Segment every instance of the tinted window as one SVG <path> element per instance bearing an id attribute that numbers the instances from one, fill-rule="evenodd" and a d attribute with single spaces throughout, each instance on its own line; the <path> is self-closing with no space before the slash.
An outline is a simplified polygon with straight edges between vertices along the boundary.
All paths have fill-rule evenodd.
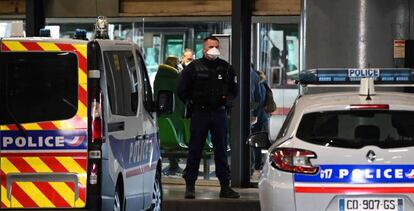
<path id="1" fill-rule="evenodd" d="M 137 111 L 138 103 L 138 94 L 137 87 L 138 87 L 137 72 L 134 57 L 132 51 L 109 51 L 104 53 L 105 59 L 106 70 L 109 99 L 112 113 L 117 115 L 132 116 L 136 115 Z"/>
<path id="2" fill-rule="evenodd" d="M 153 97 L 152 90 L 148 74 L 144 64 L 143 59 L 138 55 L 140 55 L 138 51 L 137 50 L 137 55 L 139 67 L 138 66 L 140 73 L 141 71 L 144 93 L 143 91 L 144 103 L 144 107 L 146 110 L 151 112 L 152 111 Z"/>
<path id="3" fill-rule="evenodd" d="M 50 121 L 68 119 L 72 117 L 76 114 L 78 105 L 78 73 L 77 58 L 75 54 L 64 52 L 1 52 L 0 57 L 0 124 L 29 123 L 29 122 Z"/>
<path id="4" fill-rule="evenodd" d="M 293 105 L 286 118 L 276 138 L 277 139 L 278 139 L 285 136 L 289 127 L 289 126 L 294 115 L 293 115 L 295 111 L 295 105 Z"/>
<path id="5" fill-rule="evenodd" d="M 384 148 L 394 148 L 399 147 L 414 146 L 414 112 L 406 111 L 335 111 L 331 112 L 320 112 L 305 114 L 300 123 L 297 133 L 297 137 L 308 142 L 320 145 L 349 148 L 360 148 L 368 145 L 372 145 Z"/>

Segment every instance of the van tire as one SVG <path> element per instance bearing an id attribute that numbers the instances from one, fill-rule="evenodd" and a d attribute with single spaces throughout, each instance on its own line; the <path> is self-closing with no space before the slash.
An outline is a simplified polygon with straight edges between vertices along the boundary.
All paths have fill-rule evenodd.
<path id="1" fill-rule="evenodd" d="M 155 178 L 153 187 L 153 191 L 151 199 L 151 205 L 149 209 L 146 211 L 161 211 L 162 209 L 163 193 L 162 189 L 161 176 L 161 168 L 157 168 L 156 175 L 155 173 Z"/>
<path id="2" fill-rule="evenodd" d="M 115 189 L 114 200 L 114 202 L 113 211 L 124 211 L 124 196 L 122 187 L 120 183 L 121 182 L 118 182 Z"/>

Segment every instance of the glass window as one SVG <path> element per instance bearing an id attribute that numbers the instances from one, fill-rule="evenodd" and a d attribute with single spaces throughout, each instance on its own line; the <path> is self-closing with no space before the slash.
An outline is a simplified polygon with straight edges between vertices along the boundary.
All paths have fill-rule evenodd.
<path id="1" fill-rule="evenodd" d="M 128 116 L 133 116 L 137 114 L 138 101 L 137 88 L 138 83 L 135 62 L 133 54 L 131 51 L 108 51 L 104 52 L 107 78 L 108 91 L 111 110 L 113 114 Z"/>
<path id="2" fill-rule="evenodd" d="M 165 49 L 165 53 L 164 58 L 166 58 L 169 56 L 175 56 L 179 58 L 181 56 L 184 49 L 184 36 L 182 35 L 165 35 L 165 41 L 164 39 L 165 45 L 164 43 Z"/>
<path id="3" fill-rule="evenodd" d="M 287 132 L 287 130 L 288 130 L 292 119 L 294 115 L 295 110 L 295 106 L 293 105 L 286 118 L 280 130 L 279 131 L 279 132 L 276 139 L 278 139 L 285 136 Z"/>
<path id="4" fill-rule="evenodd" d="M 258 38 L 257 55 L 257 65 L 258 69 L 264 71 L 268 75 L 269 83 L 272 88 L 291 87 L 296 87 L 294 81 L 298 79 L 299 65 L 299 49 L 298 24 L 285 24 L 265 23 L 261 23 L 256 26 L 258 28 L 256 37 Z"/>
<path id="5" fill-rule="evenodd" d="M 137 61 L 138 67 L 138 68 L 142 76 L 143 88 L 143 95 L 144 103 L 143 101 L 144 107 L 145 109 L 150 112 L 153 110 L 153 97 L 151 85 L 147 70 L 146 69 L 145 65 L 138 51 L 137 50 L 137 55 L 138 63 Z"/>
<path id="6" fill-rule="evenodd" d="M 414 112 L 410 111 L 377 111 L 365 110 L 363 111 L 335 111 L 310 113 L 303 116 L 296 134 L 298 138 L 311 143 L 319 145 L 348 148 L 361 148 L 368 145 L 372 145 L 384 148 L 390 148 L 414 146 L 414 116 Z"/>
<path id="7" fill-rule="evenodd" d="M 71 118 L 77 113 L 78 103 L 78 74 L 77 57 L 74 53 L 64 52 L 0 52 L 0 124 L 10 124 L 62 120 Z"/>
<path id="8" fill-rule="evenodd" d="M 15 21 L 9 20 L 0 20 L 0 38 L 5 37 L 9 37 L 14 33 L 16 37 L 16 33 L 19 34 L 21 33 L 22 35 L 20 36 L 23 36 L 24 32 L 24 25 L 23 21 L 19 20 L 13 20 Z M 13 33 L 12 31 L 13 29 Z M 20 30 L 22 31 L 19 31 Z"/>

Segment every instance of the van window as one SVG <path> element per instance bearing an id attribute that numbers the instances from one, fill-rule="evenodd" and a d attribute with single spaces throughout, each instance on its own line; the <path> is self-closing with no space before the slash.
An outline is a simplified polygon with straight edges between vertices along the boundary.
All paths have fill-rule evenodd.
<path id="1" fill-rule="evenodd" d="M 361 148 L 370 145 L 377 146 L 383 148 L 392 148 L 414 146 L 414 112 L 410 111 L 381 111 L 365 110 L 363 111 L 340 111 L 318 112 L 305 114 L 301 121 L 296 134 L 298 138 L 310 143 L 327 146 L 349 148 Z"/>
<path id="2" fill-rule="evenodd" d="M 108 96 L 111 108 L 112 113 L 114 114 L 126 116 L 134 116 L 137 114 L 138 100 L 138 86 L 137 73 L 134 56 L 131 51 L 104 51 L 107 80 L 108 90 L 109 96 Z"/>
<path id="3" fill-rule="evenodd" d="M 139 52 L 137 51 L 135 52 L 137 53 L 138 65 L 139 71 L 141 72 L 144 92 L 143 91 L 144 102 L 143 100 L 144 107 L 147 111 L 151 112 L 153 108 L 153 97 L 151 85 L 146 67 L 144 61 L 141 57 Z"/>
<path id="4" fill-rule="evenodd" d="M 0 52 L 0 125 L 8 124 L 25 123 L 45 121 L 52 121 L 68 119 L 72 117 L 77 113 L 78 103 L 78 73 L 77 58 L 74 53 L 66 52 Z"/>

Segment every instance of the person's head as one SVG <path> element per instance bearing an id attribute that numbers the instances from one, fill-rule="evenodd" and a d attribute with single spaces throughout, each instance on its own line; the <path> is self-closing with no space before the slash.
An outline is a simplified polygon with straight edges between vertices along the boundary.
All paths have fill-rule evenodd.
<path id="1" fill-rule="evenodd" d="M 165 64 L 172 67 L 177 69 L 178 67 L 179 61 L 177 57 L 175 56 L 168 56 L 165 61 L 164 64 Z"/>
<path id="2" fill-rule="evenodd" d="M 210 60 L 214 60 L 220 56 L 219 45 L 219 41 L 216 37 L 212 36 L 211 36 L 204 38 L 204 42 L 203 53 L 206 58 Z"/>
<path id="3" fill-rule="evenodd" d="M 257 71 L 256 71 L 259 77 L 260 81 L 267 79 L 266 78 L 265 73 L 263 71 L 259 70 Z"/>
<path id="4" fill-rule="evenodd" d="M 189 49 L 190 48 L 185 48 L 183 52 L 181 63 L 185 65 L 186 66 L 191 62 L 194 60 L 194 54 L 193 50 Z"/>

